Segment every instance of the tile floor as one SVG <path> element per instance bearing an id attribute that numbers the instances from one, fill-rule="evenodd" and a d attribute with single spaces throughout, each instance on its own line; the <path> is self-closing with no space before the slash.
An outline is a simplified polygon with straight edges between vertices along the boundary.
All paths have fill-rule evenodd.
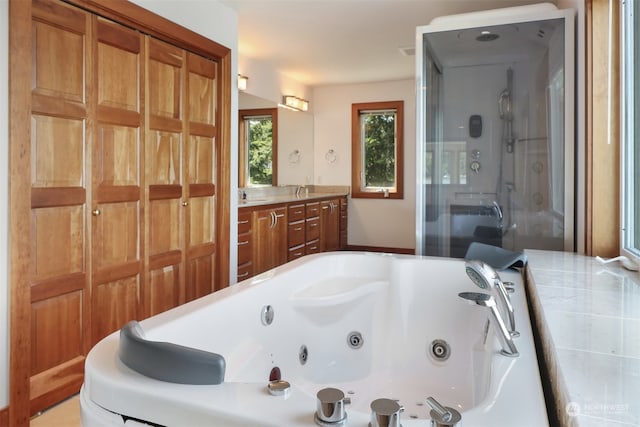
<path id="1" fill-rule="evenodd" d="M 30 427 L 81 427 L 80 416 L 79 396 L 76 395 L 68 399 L 36 416 L 33 417 L 30 422 Z"/>

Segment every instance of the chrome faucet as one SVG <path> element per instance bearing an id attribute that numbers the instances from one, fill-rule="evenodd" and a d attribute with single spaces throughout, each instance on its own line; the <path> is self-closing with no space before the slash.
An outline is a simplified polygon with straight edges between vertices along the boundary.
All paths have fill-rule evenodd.
<path id="1" fill-rule="evenodd" d="M 492 317 L 498 328 L 498 336 L 502 346 L 501 354 L 511 357 L 516 357 L 520 355 L 513 341 L 512 336 L 505 324 L 499 311 L 498 310 L 493 296 L 484 293 L 468 292 L 463 292 L 458 294 L 462 298 L 483 307 L 487 307 L 491 310 Z"/>
<path id="2" fill-rule="evenodd" d="M 515 320 L 514 309 L 504 284 L 496 271 L 489 265 L 479 260 L 467 260 L 465 264 L 465 269 L 467 274 L 476 285 L 483 289 L 489 289 L 496 294 L 508 318 L 508 330 L 513 337 L 517 337 L 520 335 L 515 326 Z"/>
<path id="3" fill-rule="evenodd" d="M 296 198 L 300 198 L 302 197 L 302 193 L 305 188 L 305 186 L 303 185 L 298 185 L 296 189 L 296 193 L 295 194 Z"/>

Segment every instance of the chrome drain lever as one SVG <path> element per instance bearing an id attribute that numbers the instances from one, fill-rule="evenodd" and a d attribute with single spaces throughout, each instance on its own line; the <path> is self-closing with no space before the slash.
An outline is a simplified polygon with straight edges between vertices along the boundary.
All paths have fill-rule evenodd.
<path id="1" fill-rule="evenodd" d="M 459 412 L 452 408 L 443 406 L 432 397 L 428 397 L 426 400 L 427 404 L 433 409 L 430 411 L 431 421 L 431 427 L 453 427 L 458 426 L 461 420 L 461 416 Z"/>
<path id="2" fill-rule="evenodd" d="M 333 388 L 324 388 L 317 393 L 317 405 L 316 412 L 314 416 L 314 420 L 317 425 L 324 427 L 341 427 L 346 425 L 347 415 L 345 409 L 345 404 L 351 403 L 350 398 L 346 397 L 341 390 Z"/>

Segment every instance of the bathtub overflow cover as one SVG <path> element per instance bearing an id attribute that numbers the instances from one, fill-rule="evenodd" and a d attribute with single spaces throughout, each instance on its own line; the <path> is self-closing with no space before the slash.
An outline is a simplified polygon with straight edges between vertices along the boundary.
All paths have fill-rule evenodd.
<path id="1" fill-rule="evenodd" d="M 274 310 L 272 306 L 271 305 L 267 305 L 262 307 L 261 314 L 261 318 L 262 324 L 266 326 L 270 325 L 273 321 L 274 317 Z"/>

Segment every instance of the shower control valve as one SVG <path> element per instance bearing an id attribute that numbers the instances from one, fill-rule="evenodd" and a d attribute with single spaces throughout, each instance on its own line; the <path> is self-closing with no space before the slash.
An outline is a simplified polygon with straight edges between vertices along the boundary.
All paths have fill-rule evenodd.
<path id="1" fill-rule="evenodd" d="M 481 165 L 479 161 L 475 160 L 471 162 L 469 166 L 472 171 L 477 174 L 481 168 Z"/>

